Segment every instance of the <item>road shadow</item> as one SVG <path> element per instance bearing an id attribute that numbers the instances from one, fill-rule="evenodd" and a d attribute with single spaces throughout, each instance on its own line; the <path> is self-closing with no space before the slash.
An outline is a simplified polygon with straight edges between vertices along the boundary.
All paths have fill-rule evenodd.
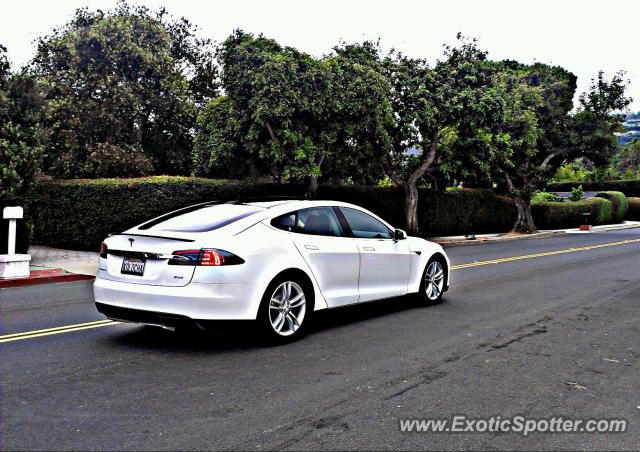
<path id="1" fill-rule="evenodd" d="M 206 332 L 192 328 L 175 331 L 169 331 L 158 327 L 133 325 L 114 333 L 102 340 L 119 347 L 145 349 L 167 352 L 186 353 L 219 353 L 245 351 L 264 348 L 296 346 L 302 342 L 312 340 L 315 334 L 336 333 L 348 326 L 362 324 L 365 328 L 368 321 L 417 309 L 426 309 L 430 308 L 413 297 L 400 297 L 325 310 L 315 312 L 307 334 L 298 340 L 287 344 L 272 344 L 257 332 L 255 322 L 249 321 L 227 322 L 213 322 Z"/>

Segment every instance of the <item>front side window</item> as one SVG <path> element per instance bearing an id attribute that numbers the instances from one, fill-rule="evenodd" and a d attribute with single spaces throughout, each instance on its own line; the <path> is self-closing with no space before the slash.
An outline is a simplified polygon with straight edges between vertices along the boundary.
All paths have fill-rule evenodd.
<path id="1" fill-rule="evenodd" d="M 344 207 L 339 207 L 340 211 L 342 212 L 350 227 L 355 238 L 367 238 L 388 239 L 392 239 L 392 234 L 389 228 L 384 224 L 370 215 L 355 209 Z"/>
<path id="2" fill-rule="evenodd" d="M 340 223 L 333 209 L 329 207 L 321 207 L 317 208 L 309 208 L 298 211 L 296 227 L 295 232 L 314 235 L 333 236 L 339 237 L 344 236 Z"/>

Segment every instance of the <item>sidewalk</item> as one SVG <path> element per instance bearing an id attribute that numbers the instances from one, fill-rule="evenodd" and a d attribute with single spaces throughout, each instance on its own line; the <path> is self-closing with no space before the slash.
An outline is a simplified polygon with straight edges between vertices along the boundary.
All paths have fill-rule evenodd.
<path id="1" fill-rule="evenodd" d="M 626 221 L 620 224 L 593 226 L 591 232 L 587 231 L 581 231 L 577 228 L 553 230 L 541 230 L 536 234 L 516 234 L 512 233 L 486 234 L 480 234 L 469 236 L 458 236 L 436 237 L 429 238 L 429 240 L 444 245 L 455 245 L 470 244 L 482 242 L 515 240 L 533 238 L 539 238 L 551 235 L 563 233 L 574 234 L 588 234 L 592 233 L 640 227 L 640 221 Z"/>
<path id="2" fill-rule="evenodd" d="M 60 249 L 43 246 L 31 245 L 29 252 L 31 256 L 30 270 L 33 271 L 56 268 L 71 273 L 91 276 L 96 277 L 98 266 L 98 252 L 76 251 Z"/>

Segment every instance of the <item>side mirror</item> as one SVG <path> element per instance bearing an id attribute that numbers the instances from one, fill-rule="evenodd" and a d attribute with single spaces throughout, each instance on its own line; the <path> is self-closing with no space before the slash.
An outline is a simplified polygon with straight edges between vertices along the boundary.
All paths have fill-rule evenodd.
<path id="1" fill-rule="evenodd" d="M 407 235 L 405 231 L 400 229 L 395 229 L 394 234 L 394 240 L 396 241 L 403 240 L 407 238 Z"/>

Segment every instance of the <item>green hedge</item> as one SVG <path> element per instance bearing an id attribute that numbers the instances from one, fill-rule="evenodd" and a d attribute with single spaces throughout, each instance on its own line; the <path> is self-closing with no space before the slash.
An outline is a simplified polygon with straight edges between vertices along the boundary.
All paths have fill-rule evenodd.
<path id="1" fill-rule="evenodd" d="M 616 191 L 608 191 L 606 192 L 600 192 L 595 196 L 601 198 L 606 199 L 612 202 L 613 216 L 613 221 L 620 223 L 624 221 L 626 217 L 628 209 L 628 204 L 627 200 L 625 196 L 622 192 Z"/>
<path id="2" fill-rule="evenodd" d="M 582 213 L 591 213 L 590 222 L 593 225 L 607 224 L 612 222 L 613 203 L 605 199 L 604 198 L 589 198 L 574 202 L 567 201 L 561 202 L 543 202 L 532 205 L 532 214 L 537 227 L 540 229 L 558 229 L 579 227 L 584 221 Z"/>
<path id="3" fill-rule="evenodd" d="M 628 197 L 627 199 L 628 205 L 627 220 L 640 221 L 640 197 Z"/>
<path id="4" fill-rule="evenodd" d="M 166 212 L 189 205 L 210 200 L 231 200 L 251 196 L 302 196 L 302 186 L 182 177 L 151 177 L 135 179 L 113 179 L 50 181 L 40 182 L 37 187 L 38 208 L 35 214 L 34 243 L 57 247 L 94 250 L 109 233 L 121 231 Z M 442 193 L 424 189 L 420 192 L 419 219 L 423 235 L 430 236 L 509 231 L 515 221 L 516 213 L 513 203 L 509 198 L 495 195 L 491 190 L 465 189 Z M 398 227 L 404 226 L 404 196 L 401 190 L 385 187 L 343 186 L 320 185 L 317 198 L 350 202 L 365 207 Z"/>
<path id="5" fill-rule="evenodd" d="M 585 191 L 618 191 L 623 193 L 627 196 L 636 197 L 640 197 L 640 179 L 636 179 L 632 180 L 609 181 L 593 182 L 578 182 L 556 183 L 548 183 L 546 187 L 546 191 L 557 192 L 570 192 L 572 188 L 578 187 L 580 184 Z"/>

